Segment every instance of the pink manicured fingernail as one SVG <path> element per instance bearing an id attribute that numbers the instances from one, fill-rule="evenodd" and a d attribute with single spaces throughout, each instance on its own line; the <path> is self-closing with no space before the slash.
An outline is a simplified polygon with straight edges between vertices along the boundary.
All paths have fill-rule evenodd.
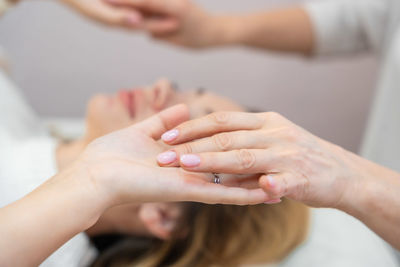
<path id="1" fill-rule="evenodd" d="M 268 180 L 269 187 L 274 188 L 276 185 L 276 180 L 271 176 L 267 176 L 267 180 Z"/>
<path id="2" fill-rule="evenodd" d="M 173 129 L 173 130 L 168 131 L 164 133 L 161 137 L 163 141 L 168 142 L 170 142 L 177 138 L 179 134 L 179 131 L 177 129 Z"/>
<path id="3" fill-rule="evenodd" d="M 157 161 L 162 164 L 169 164 L 175 161 L 177 157 L 176 152 L 172 151 L 167 151 L 162 153 L 157 156 Z"/>
<path id="4" fill-rule="evenodd" d="M 200 157 L 196 155 L 192 154 L 185 154 L 187 155 L 183 155 L 180 157 L 180 161 L 184 166 L 189 167 L 194 167 L 199 165 L 200 163 Z"/>
<path id="5" fill-rule="evenodd" d="M 275 204 L 280 203 L 283 201 L 280 199 L 272 199 L 274 200 L 269 200 L 271 201 L 264 202 L 264 204 Z"/>

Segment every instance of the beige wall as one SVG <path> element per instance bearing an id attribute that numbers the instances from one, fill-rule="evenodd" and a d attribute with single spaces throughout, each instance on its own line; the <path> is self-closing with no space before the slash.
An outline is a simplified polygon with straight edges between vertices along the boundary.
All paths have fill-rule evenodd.
<path id="1" fill-rule="evenodd" d="M 89 96 L 99 91 L 111 92 L 119 88 L 148 83 L 163 75 L 178 82 L 183 88 L 201 86 L 229 96 L 248 106 L 256 107 L 263 110 L 274 110 L 280 112 L 304 127 L 321 136 L 353 150 L 357 149 L 363 130 L 375 80 L 375 68 L 373 59 L 366 57 L 330 62 L 319 61 L 314 62 L 294 57 L 287 57 L 243 49 L 223 49 L 204 52 L 195 52 L 179 49 L 151 41 L 143 35 L 103 28 L 88 22 L 53 2 L 32 1 L 31 3 L 25 3 L 0 20 L 0 43 L 9 53 L 12 63 L 13 77 L 23 89 L 31 102 L 41 115 L 83 116 L 85 103 Z M 210 9 L 222 11 L 254 10 L 267 6 L 297 1 L 239 0 L 205 0 L 200 3 Z"/>

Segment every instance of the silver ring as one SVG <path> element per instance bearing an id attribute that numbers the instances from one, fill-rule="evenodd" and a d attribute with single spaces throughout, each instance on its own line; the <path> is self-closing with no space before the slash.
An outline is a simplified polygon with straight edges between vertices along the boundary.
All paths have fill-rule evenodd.
<path id="1" fill-rule="evenodd" d="M 219 174 L 217 173 L 212 173 L 214 177 L 214 183 L 216 184 L 220 184 L 221 181 L 220 180 Z"/>

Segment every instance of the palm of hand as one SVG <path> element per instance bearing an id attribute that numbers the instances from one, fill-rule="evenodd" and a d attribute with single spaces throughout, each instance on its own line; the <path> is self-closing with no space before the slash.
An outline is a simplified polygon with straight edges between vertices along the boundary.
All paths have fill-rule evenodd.
<path id="1" fill-rule="evenodd" d="M 141 131 L 134 128 L 127 128 L 99 138 L 89 145 L 83 155 L 84 158 L 90 159 L 90 162 L 86 161 L 90 167 L 90 172 L 97 177 L 106 177 L 104 183 L 107 184 L 108 191 L 115 192 L 119 192 L 119 197 L 123 202 L 167 201 L 178 201 L 190 197 L 191 191 L 198 186 L 202 186 L 207 183 L 208 175 L 204 174 L 189 173 L 179 168 L 162 168 L 157 165 L 156 160 L 156 155 L 162 151 L 163 147 L 152 138 Z"/>

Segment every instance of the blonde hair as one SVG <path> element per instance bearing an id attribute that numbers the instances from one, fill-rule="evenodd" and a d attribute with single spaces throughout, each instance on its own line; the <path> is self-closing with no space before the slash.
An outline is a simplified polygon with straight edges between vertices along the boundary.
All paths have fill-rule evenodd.
<path id="1" fill-rule="evenodd" d="M 108 262 L 108 266 L 129 266 L 152 267 L 161 266 L 184 267 L 223 266 L 239 266 L 244 264 L 269 263 L 278 262 L 284 258 L 306 238 L 309 218 L 308 208 L 301 204 L 284 198 L 281 204 L 272 205 L 238 206 L 222 205 L 190 204 L 187 218 L 177 230 L 185 229 L 185 225 L 189 225 L 188 232 L 184 239 L 177 233 L 172 240 L 152 242 L 146 253 L 135 259 L 124 259 L 120 257 L 112 263 Z"/>

